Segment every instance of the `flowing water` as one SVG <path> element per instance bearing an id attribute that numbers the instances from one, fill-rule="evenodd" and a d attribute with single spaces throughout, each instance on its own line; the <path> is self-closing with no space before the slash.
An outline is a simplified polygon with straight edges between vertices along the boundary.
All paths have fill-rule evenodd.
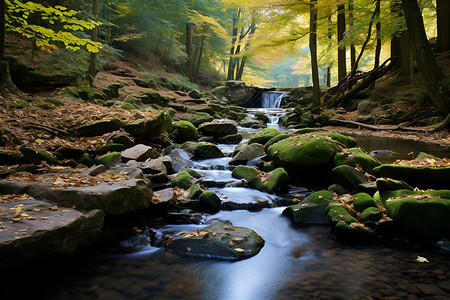
<path id="1" fill-rule="evenodd" d="M 223 200 L 223 210 L 214 215 L 202 214 L 198 217 L 199 225 L 182 223 L 140 213 L 117 217 L 110 221 L 105 230 L 112 238 L 97 245 L 79 258 L 37 262 L 18 269 L 15 274 L 2 274 L 7 276 L 1 282 L 6 299 L 218 299 L 229 300 L 290 299 L 450 299 L 450 266 L 449 255 L 424 246 L 413 245 L 407 241 L 380 241 L 375 244 L 359 245 L 344 245 L 334 240 L 326 226 L 296 226 L 281 214 L 291 198 L 308 195 L 311 191 L 310 187 L 291 186 L 288 192 L 281 197 L 241 187 L 228 169 L 229 157 L 217 159 L 198 161 L 198 171 L 204 175 L 203 182 Z M 166 252 L 162 246 L 168 237 L 182 231 L 195 231 L 217 221 L 230 222 L 235 225 L 248 227 L 254 230 L 265 239 L 266 244 L 258 255 L 246 260 L 234 262 L 183 256 Z M 368 150 L 381 149 L 394 149 L 381 144 L 376 144 Z M 414 262 L 417 256 L 427 257 L 429 263 Z M 245 137 L 249 138 L 255 131 L 241 128 Z M 229 154 L 234 149 L 228 145 L 219 146 Z M 136 232 L 136 227 L 143 232 Z"/>

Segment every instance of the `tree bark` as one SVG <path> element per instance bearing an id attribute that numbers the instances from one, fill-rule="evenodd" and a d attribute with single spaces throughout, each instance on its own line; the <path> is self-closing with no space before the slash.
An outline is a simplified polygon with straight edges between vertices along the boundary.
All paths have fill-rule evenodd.
<path id="1" fill-rule="evenodd" d="M 313 110 L 320 106 L 320 86 L 318 70 L 317 49 L 317 12 L 316 8 L 317 0 L 311 0 L 310 5 L 310 26 L 309 45 L 311 57 L 312 80 L 313 82 L 313 101 L 312 106 Z"/>
<path id="2" fill-rule="evenodd" d="M 445 51 L 450 50 L 450 0 L 436 0 L 437 22 L 437 39 L 438 51 Z"/>
<path id="3" fill-rule="evenodd" d="M 91 76 L 91 81 L 90 79 L 91 87 L 96 73 L 97 53 L 90 53 L 90 58 L 89 71 L 88 71 Z M 98 5 L 98 0 L 93 0 L 93 15 L 95 19 L 96 21 L 98 17 L 99 6 Z M 91 34 L 91 40 L 95 42 L 99 41 L 98 40 L 98 26 L 96 25 Z"/>
<path id="4" fill-rule="evenodd" d="M 354 24 L 354 5 L 353 7 L 354 0 L 349 0 L 348 4 L 349 14 L 349 25 L 351 28 Z M 350 53 L 351 69 L 353 69 L 356 61 L 356 50 L 354 45 L 353 43 L 350 47 Z"/>
<path id="5" fill-rule="evenodd" d="M 416 0 L 402 0 L 407 25 L 414 51 L 418 67 L 424 81 L 425 87 L 434 103 L 441 113 L 445 115 L 450 114 L 449 88 L 445 85 L 449 78 L 442 72 L 433 55 L 429 44 L 427 38 L 421 13 L 418 4 Z"/>
<path id="6" fill-rule="evenodd" d="M 199 76 L 198 75 L 198 74 L 200 67 L 201 63 L 201 59 L 203 54 L 204 43 L 205 37 L 206 36 L 202 35 L 200 48 L 198 58 L 197 66 L 195 70 L 195 77 Z"/>
<path id="7" fill-rule="evenodd" d="M 341 42 L 344 36 L 345 31 L 346 27 L 345 18 L 345 5 L 341 4 L 343 5 L 338 5 L 337 27 L 337 31 L 338 43 Z M 346 48 L 344 47 L 338 47 L 338 81 L 340 81 L 347 75 L 346 66 Z"/>
<path id="8" fill-rule="evenodd" d="M 376 30 L 376 45 L 375 54 L 374 65 L 374 69 L 378 68 L 380 64 L 381 47 L 382 45 L 380 35 L 381 28 L 380 15 L 381 4 L 381 0 L 376 0 L 375 4 L 375 8 Z M 375 89 L 375 84 L 376 82 L 374 81 L 371 86 L 371 90 Z"/>
<path id="9" fill-rule="evenodd" d="M 186 23 L 186 43 L 185 47 L 187 56 L 186 67 L 186 75 L 188 79 L 192 82 L 194 80 L 193 76 L 192 67 L 192 28 L 190 23 Z"/>
<path id="10" fill-rule="evenodd" d="M 237 71 L 236 80 L 242 80 L 244 69 L 246 63 L 247 57 L 246 55 L 243 55 L 241 61 L 239 68 Z M 252 38 L 256 30 L 256 25 L 255 20 L 252 20 L 252 23 L 250 27 L 249 37 L 246 44 L 245 48 L 246 50 L 250 47 Z"/>
<path id="11" fill-rule="evenodd" d="M 394 58 L 392 68 L 394 70 L 400 70 L 400 75 L 405 76 L 409 76 L 410 72 L 410 66 L 411 54 L 410 47 L 409 34 L 407 30 L 403 30 L 405 31 L 395 33 L 395 36 L 391 40 L 391 58 Z M 392 0 L 390 4 L 390 10 L 391 14 L 400 17 L 404 16 L 401 0 Z"/>
<path id="12" fill-rule="evenodd" d="M 230 55 L 228 67 L 228 71 L 227 80 L 234 80 L 235 68 L 235 45 L 237 40 L 238 30 L 238 23 L 240 18 L 240 14 L 241 10 L 239 8 L 237 12 L 233 17 L 232 41 L 230 52 Z"/>
<path id="13" fill-rule="evenodd" d="M 5 17 L 6 5 L 5 0 L 0 0 L 0 63 L 3 59 L 4 55 L 4 48 L 5 42 L 4 44 L 5 30 Z"/>

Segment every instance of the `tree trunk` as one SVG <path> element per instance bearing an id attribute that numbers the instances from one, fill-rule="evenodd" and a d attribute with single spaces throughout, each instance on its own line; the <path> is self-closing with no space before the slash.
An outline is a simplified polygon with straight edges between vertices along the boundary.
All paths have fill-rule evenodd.
<path id="1" fill-rule="evenodd" d="M 381 48 L 382 44 L 380 36 L 381 26 L 380 18 L 381 0 L 376 0 L 375 4 L 375 8 L 376 30 L 376 39 L 377 37 L 376 43 L 375 56 L 374 65 L 374 69 L 378 68 L 380 64 L 380 62 Z M 371 85 L 371 90 L 375 89 L 375 80 Z"/>
<path id="2" fill-rule="evenodd" d="M 5 26 L 5 17 L 6 5 L 5 0 L 0 0 L 0 63 L 3 59 L 4 55 L 4 48 Z"/>
<path id="3" fill-rule="evenodd" d="M 313 82 L 313 101 L 312 106 L 313 110 L 320 106 L 320 86 L 318 70 L 317 49 L 317 12 L 316 8 L 317 0 L 311 0 L 310 5 L 310 26 L 309 45 L 311 57 L 312 80 Z"/>
<path id="4" fill-rule="evenodd" d="M 203 54 L 204 43 L 205 37 L 206 36 L 202 35 L 201 43 L 199 52 L 197 66 L 195 70 L 195 77 L 199 76 L 198 75 L 198 74 L 200 67 L 201 63 L 201 59 Z"/>
<path id="5" fill-rule="evenodd" d="M 409 34 L 407 30 L 397 33 L 391 40 L 391 58 L 394 59 L 392 67 L 393 70 L 400 70 L 400 75 L 405 76 L 409 76 L 410 72 L 410 64 L 411 56 Z M 391 14 L 402 18 L 404 14 L 401 2 L 401 0 L 392 0 L 390 4 L 390 8 Z"/>
<path id="6" fill-rule="evenodd" d="M 185 47 L 187 56 L 186 67 L 186 75 L 188 79 L 192 82 L 194 79 L 193 80 L 192 65 L 192 28 L 190 23 L 186 23 L 186 43 Z"/>
<path id="7" fill-rule="evenodd" d="M 238 30 L 238 23 L 240 18 L 240 14 L 241 10 L 239 8 L 237 12 L 233 17 L 232 41 L 230 52 L 230 54 L 228 70 L 227 80 L 234 80 L 235 68 L 235 45 L 237 40 Z"/>
<path id="8" fill-rule="evenodd" d="M 345 18 L 345 5 L 338 5 L 337 27 L 337 31 L 338 43 L 341 42 L 344 36 L 345 31 L 346 27 Z M 347 75 L 346 68 L 346 48 L 344 47 L 338 47 L 338 81 L 340 81 Z"/>
<path id="9" fill-rule="evenodd" d="M 91 85 L 92 86 L 96 73 L 97 53 L 90 53 L 89 74 L 91 77 L 90 83 Z M 99 8 L 98 4 L 98 0 L 93 0 L 93 15 L 96 21 L 98 17 L 98 8 Z M 91 34 L 91 40 L 95 42 L 99 41 L 98 40 L 98 26 L 96 25 Z"/>
<path id="10" fill-rule="evenodd" d="M 244 55 L 241 60 L 241 63 L 239 68 L 237 71 L 236 80 L 242 80 L 243 73 L 245 65 L 247 58 L 248 57 Z M 254 20 L 252 20 L 252 23 L 250 29 L 249 37 L 247 41 L 245 49 L 247 50 L 250 47 L 252 38 L 256 30 L 256 24 Z"/>
<path id="11" fill-rule="evenodd" d="M 436 0 L 437 22 L 437 39 L 438 51 L 445 51 L 450 50 L 450 0 Z"/>
<path id="12" fill-rule="evenodd" d="M 349 25 L 351 28 L 354 24 L 354 8 L 353 4 L 354 0 L 349 0 L 348 4 L 349 14 Z M 353 43 L 350 47 L 350 55 L 351 65 L 351 69 L 353 69 L 356 61 L 356 50 L 354 45 Z"/>
<path id="13" fill-rule="evenodd" d="M 434 103 L 441 113 L 445 115 L 449 114 L 450 110 L 449 91 L 448 87 L 443 86 L 448 79 L 438 65 L 431 51 L 427 38 L 421 13 L 417 1 L 413 0 L 402 0 L 407 25 L 411 41 L 419 70 L 423 78 L 425 86 Z"/>

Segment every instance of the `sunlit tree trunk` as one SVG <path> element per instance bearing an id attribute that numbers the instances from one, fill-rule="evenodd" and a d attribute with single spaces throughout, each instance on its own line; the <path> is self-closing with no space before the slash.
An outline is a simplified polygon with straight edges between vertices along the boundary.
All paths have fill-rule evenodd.
<path id="1" fill-rule="evenodd" d="M 317 50 L 317 10 L 316 8 L 317 0 L 311 0 L 310 5 L 310 25 L 309 44 L 311 59 L 312 78 L 313 84 L 313 99 L 312 108 L 314 109 L 320 107 L 320 86 L 318 69 Z"/>
<path id="2" fill-rule="evenodd" d="M 380 13 L 381 5 L 381 0 L 376 0 L 375 5 L 375 9 L 376 29 L 376 36 L 377 40 L 376 43 L 375 56 L 374 65 L 374 69 L 378 68 L 380 64 L 380 60 L 381 50 L 382 44 L 380 35 L 381 27 Z M 371 85 L 371 86 L 372 91 L 375 87 L 375 80 Z"/>
<path id="3" fill-rule="evenodd" d="M 450 0 L 436 0 L 437 18 L 437 42 L 439 51 L 445 51 L 450 50 Z"/>
<path id="4" fill-rule="evenodd" d="M 6 5 L 5 0 L 0 0 L 0 63 L 3 59 L 4 55 L 4 48 L 5 42 L 4 44 L 5 32 L 5 17 Z"/>
<path id="5" fill-rule="evenodd" d="M 185 46 L 187 58 L 186 65 L 186 75 L 188 79 L 192 82 L 194 79 L 193 80 L 192 63 L 192 24 L 188 23 L 186 23 L 186 44 Z"/>
<path id="6" fill-rule="evenodd" d="M 238 36 L 238 23 L 240 18 L 240 14 L 241 10 L 239 9 L 235 15 L 233 17 L 232 41 L 230 52 L 230 55 L 228 67 L 228 73 L 227 80 L 234 80 L 236 60 L 235 59 L 235 46 Z"/>
<path id="7" fill-rule="evenodd" d="M 354 24 L 354 0 L 349 0 L 348 4 L 349 14 L 349 25 L 351 28 Z M 350 49 L 350 54 L 351 68 L 352 70 L 354 66 L 356 61 L 356 50 L 354 44 L 351 44 Z"/>
<path id="8" fill-rule="evenodd" d="M 89 74 L 91 75 L 91 85 L 92 87 L 94 76 L 95 78 L 96 73 L 97 53 L 90 53 L 90 55 Z M 98 12 L 99 8 L 98 4 L 98 0 L 93 0 L 93 15 L 96 20 L 98 17 Z M 91 34 L 91 40 L 95 42 L 99 41 L 98 40 L 98 26 L 96 25 Z"/>
<path id="9" fill-rule="evenodd" d="M 343 5 L 338 5 L 337 27 L 337 31 L 338 43 L 341 42 L 344 36 L 345 31 L 346 27 L 345 18 L 345 5 L 341 4 Z M 347 75 L 346 66 L 346 48 L 344 47 L 338 47 L 338 81 L 340 81 Z"/>
<path id="10" fill-rule="evenodd" d="M 400 74 L 403 76 L 408 76 L 410 73 L 410 66 L 411 56 L 409 35 L 407 30 L 405 30 L 400 33 L 396 33 L 396 34 L 391 40 L 391 57 L 395 59 L 392 66 L 392 70 L 400 70 Z M 390 12 L 395 16 L 404 16 L 403 8 L 400 0 L 391 0 L 390 5 Z"/>
<path id="11" fill-rule="evenodd" d="M 202 35 L 200 47 L 199 52 L 197 64 L 195 71 L 195 77 L 197 77 L 200 68 L 202 55 L 203 55 L 203 51 L 204 45 L 205 37 L 206 36 Z"/>
<path id="12" fill-rule="evenodd" d="M 426 34 L 422 16 L 418 4 L 416 0 L 402 0 L 407 25 L 413 49 L 414 49 L 416 59 L 419 70 L 423 78 L 425 86 L 434 103 L 441 113 L 448 115 L 450 112 L 450 102 L 448 84 L 448 78 L 442 71 L 438 65 L 431 50 Z"/>
<path id="13" fill-rule="evenodd" d="M 239 68 L 237 71 L 236 80 L 242 80 L 244 69 L 246 63 L 247 57 L 246 55 L 243 55 L 241 61 Z M 256 30 L 256 24 L 254 20 L 252 20 L 252 25 L 251 23 L 249 37 L 246 44 L 246 50 L 248 50 L 251 44 L 251 41 L 254 34 Z"/>

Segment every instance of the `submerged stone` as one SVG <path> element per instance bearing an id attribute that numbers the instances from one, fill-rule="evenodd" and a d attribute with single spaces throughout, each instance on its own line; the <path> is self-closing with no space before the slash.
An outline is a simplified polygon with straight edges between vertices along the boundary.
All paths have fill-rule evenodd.
<path id="1" fill-rule="evenodd" d="M 320 191 L 314 193 L 310 195 L 298 204 L 287 207 L 283 212 L 283 214 L 296 223 L 303 224 L 327 224 L 326 208 L 334 198 L 334 194 L 329 191 Z"/>
<path id="2" fill-rule="evenodd" d="M 165 246 L 169 251 L 182 254 L 228 260 L 240 260 L 252 257 L 259 253 L 266 242 L 256 232 L 248 228 L 243 227 L 239 227 L 224 223 L 215 223 L 200 231 L 182 234 L 178 237 L 170 239 Z"/>

